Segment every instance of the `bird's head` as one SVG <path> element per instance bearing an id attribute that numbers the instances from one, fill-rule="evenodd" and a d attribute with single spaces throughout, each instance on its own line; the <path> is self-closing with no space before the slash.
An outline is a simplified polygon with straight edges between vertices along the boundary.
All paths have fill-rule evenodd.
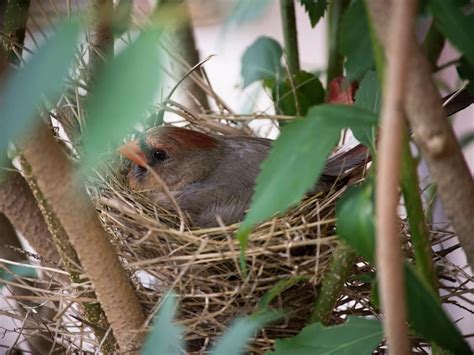
<path id="1" fill-rule="evenodd" d="M 145 132 L 137 139 L 123 146 L 118 150 L 121 154 L 132 162 L 132 166 L 127 176 L 130 187 L 134 190 L 142 191 L 159 189 L 159 182 L 147 169 L 153 169 L 172 191 L 180 190 L 193 182 L 198 182 L 206 178 L 215 168 L 219 160 L 220 141 L 215 137 L 199 132 L 177 127 L 167 126 L 153 128 Z"/>

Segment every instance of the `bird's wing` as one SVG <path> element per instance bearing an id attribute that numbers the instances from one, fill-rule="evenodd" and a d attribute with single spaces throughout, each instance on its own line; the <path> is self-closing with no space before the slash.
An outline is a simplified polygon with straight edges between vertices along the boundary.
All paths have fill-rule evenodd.
<path id="1" fill-rule="evenodd" d="M 251 196 L 251 190 L 247 191 L 240 190 L 238 195 L 236 189 L 232 186 L 226 186 L 202 183 L 195 183 L 188 186 L 181 191 L 172 192 L 180 208 L 184 212 L 191 218 L 193 226 L 204 228 L 207 227 L 219 226 L 218 219 L 222 220 L 225 225 L 229 225 L 242 220 L 249 203 Z M 157 204 L 166 209 L 175 210 L 175 206 L 170 201 L 168 197 L 162 193 L 158 193 L 153 196 L 153 199 Z"/>

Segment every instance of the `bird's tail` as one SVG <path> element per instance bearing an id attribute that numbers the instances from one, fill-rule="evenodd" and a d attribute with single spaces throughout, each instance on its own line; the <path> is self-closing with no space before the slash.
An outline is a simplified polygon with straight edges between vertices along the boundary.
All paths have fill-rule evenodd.
<path id="1" fill-rule="evenodd" d="M 353 169 L 361 167 L 371 161 L 371 157 L 369 151 L 365 146 L 358 144 L 358 145 L 342 153 L 337 153 L 328 159 L 321 179 L 323 180 L 335 182 L 337 180 L 343 180 L 349 175 L 350 175 Z M 466 108 L 474 103 L 474 95 L 464 88 L 462 91 L 450 94 L 446 96 L 442 99 L 447 116 L 452 115 Z"/>

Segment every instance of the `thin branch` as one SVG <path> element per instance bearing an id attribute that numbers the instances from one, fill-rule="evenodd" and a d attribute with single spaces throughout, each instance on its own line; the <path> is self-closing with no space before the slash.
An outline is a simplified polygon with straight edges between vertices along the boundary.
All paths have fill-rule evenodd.
<path id="1" fill-rule="evenodd" d="M 195 67 L 199 63 L 204 63 L 200 61 L 199 52 L 196 45 L 191 18 L 187 1 L 179 0 L 162 0 L 159 6 L 174 5 L 178 7 L 179 5 L 179 13 L 183 18 L 182 22 L 171 35 L 172 38 L 178 53 L 190 66 Z M 183 89 L 191 95 L 187 103 L 191 110 L 195 112 L 205 111 L 209 111 L 209 104 L 206 93 L 197 83 L 190 78 L 185 81 Z M 183 68 L 178 65 L 178 70 L 180 70 L 179 76 L 188 76 L 186 68 Z M 195 74 L 202 78 L 200 70 L 196 70 Z"/>
<path id="2" fill-rule="evenodd" d="M 25 180 L 19 172 L 10 172 L 2 173 L 0 177 L 0 212 L 4 213 L 15 227 L 25 238 L 42 259 L 47 262 L 55 263 L 59 263 L 60 258 L 35 198 L 30 188 Z"/>
<path id="3" fill-rule="evenodd" d="M 91 23 L 91 27 L 89 34 L 90 39 L 89 42 L 89 79 L 93 80 L 95 74 L 108 58 L 112 57 L 114 53 L 114 37 L 111 25 L 113 10 L 113 0 L 90 0 L 89 3 Z"/>
<path id="4" fill-rule="evenodd" d="M 377 246 L 377 266 L 382 307 L 384 314 L 385 331 L 389 350 L 394 354 L 410 354 L 406 316 L 405 291 L 402 266 L 403 262 L 397 210 L 399 201 L 399 194 L 398 189 L 400 176 L 401 150 L 402 137 L 404 126 L 403 103 L 406 68 L 410 53 L 408 43 L 411 39 L 416 11 L 416 1 L 409 0 L 395 2 L 391 21 L 387 22 L 390 29 L 390 39 L 386 48 L 387 58 L 387 63 L 384 84 L 384 97 L 381 115 L 381 132 L 378 147 L 379 153 L 376 190 Z"/>
<path id="5" fill-rule="evenodd" d="M 454 228 L 472 269 L 474 269 L 474 239 L 471 234 L 474 229 L 474 182 L 450 123 L 445 117 L 446 113 L 441 105 L 439 91 L 433 81 L 431 65 L 425 56 L 422 49 L 417 43 L 413 33 L 409 50 L 410 56 L 407 70 L 404 108 L 412 130 L 414 139 L 418 146 L 423 158 L 426 162 L 430 171 L 444 209 Z M 392 16 L 390 10 L 390 2 L 368 1 L 372 20 L 381 41 L 386 44 L 390 43 L 386 24 Z"/>
<path id="6" fill-rule="evenodd" d="M 296 74 L 300 70 L 298 45 L 296 20 L 295 11 L 294 0 L 280 0 L 280 5 L 282 25 L 284 38 L 285 50 L 289 70 L 292 75 Z"/>
<path id="7" fill-rule="evenodd" d="M 334 0 L 329 3 L 328 16 L 328 37 L 327 41 L 328 45 L 328 54 L 327 77 L 327 83 L 326 87 L 329 87 L 329 83 L 336 77 L 343 75 L 343 65 L 344 59 L 339 52 L 339 28 L 341 17 L 351 2 L 348 0 Z"/>
<path id="8" fill-rule="evenodd" d="M 6 38 L 2 38 L 2 47 L 7 56 L 8 61 L 14 64 L 19 64 L 26 31 L 26 25 L 28 18 L 30 4 L 30 0 L 9 0 L 5 7 L 5 14 L 3 20 L 3 30 Z"/>

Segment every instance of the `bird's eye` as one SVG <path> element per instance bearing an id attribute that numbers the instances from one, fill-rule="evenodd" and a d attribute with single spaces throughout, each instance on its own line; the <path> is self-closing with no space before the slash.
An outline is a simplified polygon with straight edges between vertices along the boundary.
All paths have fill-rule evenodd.
<path id="1" fill-rule="evenodd" d="M 153 152 L 153 158 L 157 161 L 163 161 L 167 158 L 167 154 L 164 150 L 160 149 L 158 149 Z"/>

